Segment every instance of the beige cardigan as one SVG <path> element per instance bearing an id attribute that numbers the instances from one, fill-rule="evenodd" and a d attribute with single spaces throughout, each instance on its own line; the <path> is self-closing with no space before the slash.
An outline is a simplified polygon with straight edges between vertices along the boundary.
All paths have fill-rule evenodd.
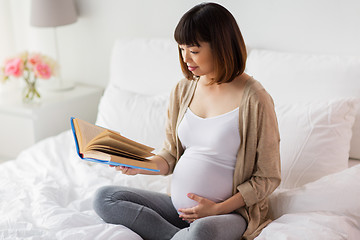
<path id="1" fill-rule="evenodd" d="M 240 192 L 245 202 L 245 206 L 237 210 L 248 222 L 248 226 L 242 239 L 252 239 L 256 237 L 267 224 L 271 222 L 268 213 L 268 203 L 267 198 L 275 189 L 279 185 L 281 176 L 280 171 L 280 163 L 279 144 L 280 140 L 277 121 L 274 109 L 273 100 L 258 81 L 251 78 L 247 80 L 239 110 L 239 131 L 241 139 L 241 143 L 238 151 L 233 180 L 233 194 Z M 186 110 L 190 103 L 195 91 L 196 86 L 198 81 L 183 79 L 176 86 L 171 93 L 168 111 L 166 127 L 166 138 L 163 149 L 157 154 L 164 158 L 169 165 L 170 169 L 168 175 L 172 173 L 177 162 L 184 151 L 178 138 L 177 133 L 178 126 L 182 119 Z"/>

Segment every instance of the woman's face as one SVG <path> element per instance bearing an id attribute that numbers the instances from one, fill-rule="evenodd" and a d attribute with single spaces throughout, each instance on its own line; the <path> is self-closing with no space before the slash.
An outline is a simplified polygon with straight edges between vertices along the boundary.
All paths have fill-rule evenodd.
<path id="1" fill-rule="evenodd" d="M 191 71 L 194 75 L 199 76 L 205 76 L 210 79 L 211 78 L 215 77 L 214 74 L 214 61 L 212 51 L 210 45 L 210 43 L 204 42 L 199 42 L 200 46 L 192 45 L 179 45 L 181 52 L 183 60 L 187 65 L 190 72 Z"/>

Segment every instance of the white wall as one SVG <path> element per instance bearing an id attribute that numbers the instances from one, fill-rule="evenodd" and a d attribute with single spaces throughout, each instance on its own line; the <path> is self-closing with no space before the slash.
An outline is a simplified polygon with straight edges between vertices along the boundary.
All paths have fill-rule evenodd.
<path id="1" fill-rule="evenodd" d="M 134 0 L 130 1 L 120 0 L 76 0 L 79 16 L 78 21 L 74 24 L 57 28 L 61 64 L 63 78 L 74 81 L 78 81 L 101 86 L 105 86 L 108 80 L 108 70 L 111 47 L 115 39 L 120 38 L 149 37 L 161 37 L 172 38 L 174 28 L 183 13 L 196 4 L 203 1 L 179 0 Z M 356 0 L 220 0 L 219 2 L 230 10 L 238 21 L 246 42 L 250 47 L 265 48 L 298 52 L 331 53 L 353 55 L 360 55 L 360 1 Z M 36 50 L 54 56 L 54 34 L 53 29 L 29 27 L 29 14 L 30 0 L 0 0 L 0 20 L 3 21 L 3 13 L 11 14 L 11 21 L 6 24 L 0 23 L 0 31 L 1 37 L 5 31 L 10 34 L 8 40 L 0 40 L 1 50 L 0 57 L 4 57 L 4 45 L 9 45 L 11 50 L 11 42 L 14 42 L 13 51 L 30 50 Z M 3 11 L 4 6 L 11 9 L 11 11 Z"/>
<path id="2" fill-rule="evenodd" d="M 9 1 L 0 0 L 0 60 L 4 59 L 14 51 L 12 24 L 12 20 L 10 10 L 11 10 Z"/>

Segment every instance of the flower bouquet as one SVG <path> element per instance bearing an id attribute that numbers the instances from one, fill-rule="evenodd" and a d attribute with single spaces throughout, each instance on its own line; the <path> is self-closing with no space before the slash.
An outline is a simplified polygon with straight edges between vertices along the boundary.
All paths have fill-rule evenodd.
<path id="1" fill-rule="evenodd" d="M 4 65 L 1 69 L 2 74 L 1 72 L 0 76 L 4 82 L 10 78 L 22 78 L 26 84 L 23 93 L 23 102 L 31 102 L 36 99 L 40 99 L 40 94 L 37 89 L 37 79 L 48 79 L 56 75 L 57 65 L 56 61 L 49 57 L 38 53 L 32 53 L 24 52 L 5 61 Z"/>

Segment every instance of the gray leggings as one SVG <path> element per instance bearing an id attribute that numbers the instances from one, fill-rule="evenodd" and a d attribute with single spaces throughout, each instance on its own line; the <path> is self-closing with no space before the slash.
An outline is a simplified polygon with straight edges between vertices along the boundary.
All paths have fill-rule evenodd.
<path id="1" fill-rule="evenodd" d="M 99 216 L 107 223 L 118 224 L 124 225 L 135 232 L 146 240 L 187 240 L 185 239 L 198 240 L 210 239 L 217 240 L 225 240 L 240 239 L 248 224 L 241 215 L 234 213 L 229 214 L 212 216 L 199 219 L 190 224 L 180 218 L 176 210 L 173 206 L 171 199 L 168 195 L 139 189 L 120 186 L 106 186 L 99 189 L 96 193 L 94 201 L 94 209 Z"/>

